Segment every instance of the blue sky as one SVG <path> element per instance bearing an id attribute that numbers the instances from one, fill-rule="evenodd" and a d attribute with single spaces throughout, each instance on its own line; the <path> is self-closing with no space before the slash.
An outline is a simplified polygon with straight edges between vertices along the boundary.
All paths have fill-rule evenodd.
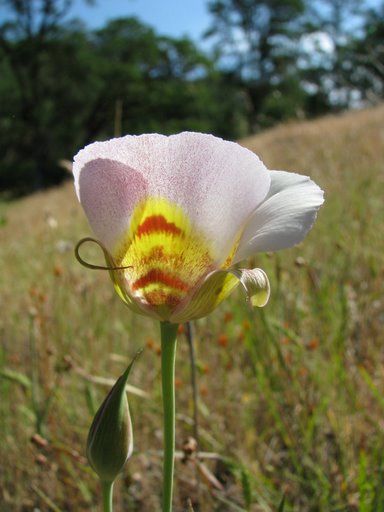
<path id="1" fill-rule="evenodd" d="M 151 25 L 156 28 L 158 32 L 164 35 L 179 36 L 187 35 L 191 37 L 195 40 L 199 40 L 202 34 L 208 27 L 210 23 L 210 18 L 206 8 L 207 0 L 96 0 L 93 7 L 88 5 L 81 0 L 75 0 L 74 6 L 72 10 L 72 15 L 80 18 L 91 28 L 101 27 L 108 19 L 119 17 L 132 16 L 137 16 L 143 21 Z"/>

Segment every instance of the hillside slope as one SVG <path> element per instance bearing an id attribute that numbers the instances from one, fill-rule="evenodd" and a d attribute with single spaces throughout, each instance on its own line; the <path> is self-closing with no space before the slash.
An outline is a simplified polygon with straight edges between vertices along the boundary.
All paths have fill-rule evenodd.
<path id="1" fill-rule="evenodd" d="M 367 164 L 380 165 L 380 161 L 383 157 L 384 143 L 384 105 L 369 110 L 355 111 L 336 116 L 329 116 L 313 121 L 294 122 L 268 130 L 260 134 L 243 139 L 240 143 L 258 154 L 269 168 L 282 169 L 307 173 L 326 184 L 331 175 L 341 181 L 343 172 L 350 173 L 360 164 L 364 169 Z M 77 202 L 73 193 L 72 184 L 68 182 L 67 186 L 36 194 L 13 204 L 8 210 L 8 224 L 4 233 L 12 232 L 15 224 L 19 225 L 25 215 L 36 228 L 35 221 L 41 220 L 41 212 L 62 213 L 70 207 L 76 208 Z M 333 179 L 329 185 L 334 186 Z M 28 223 L 21 222 L 26 225 L 28 232 Z"/>
<path id="2" fill-rule="evenodd" d="M 255 263 L 267 271 L 273 288 L 270 302 L 264 310 L 249 311 L 240 291 L 196 327 L 200 402 L 200 447 L 217 455 L 220 460 L 206 460 L 198 491 L 194 464 L 177 462 L 175 512 L 183 510 L 188 496 L 200 501 L 202 512 L 242 510 L 274 512 L 283 492 L 287 497 L 286 511 L 384 511 L 382 483 L 384 442 L 383 427 L 384 352 L 382 348 L 384 321 L 383 283 L 384 279 L 384 105 L 373 109 L 281 126 L 240 142 L 259 154 L 269 168 L 295 171 L 312 176 L 326 192 L 326 201 L 314 228 L 302 246 L 272 255 L 260 255 Z M 83 269 L 74 259 L 73 248 L 78 239 L 90 233 L 71 184 L 1 206 L 0 293 L 0 434 L 5 443 L 0 442 L 0 507 L 3 512 L 54 509 L 83 511 L 98 510 L 97 483 L 83 457 L 86 434 L 94 409 L 107 389 L 84 379 L 84 375 L 116 378 L 138 346 L 147 346 L 133 373 L 132 383 L 150 394 L 147 400 L 131 395 L 137 452 L 116 488 L 116 510 L 159 511 L 161 425 L 158 331 L 152 320 L 133 317 L 115 295 L 106 273 Z M 192 430 L 188 351 L 181 335 L 177 368 L 178 424 L 178 449 Z M 29 440 L 37 431 L 47 439 L 47 446 Z M 221 482 L 220 487 L 206 477 L 210 471 Z M 88 257 L 100 262 L 100 253 L 90 250 Z"/>

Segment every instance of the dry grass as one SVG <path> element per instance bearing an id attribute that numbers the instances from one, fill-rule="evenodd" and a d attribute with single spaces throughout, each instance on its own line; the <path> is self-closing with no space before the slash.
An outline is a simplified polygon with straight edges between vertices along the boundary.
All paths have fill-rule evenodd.
<path id="1" fill-rule="evenodd" d="M 270 303 L 263 311 L 248 311 L 240 291 L 208 318 L 196 323 L 200 398 L 200 449 L 221 455 L 220 461 L 205 460 L 205 466 L 220 483 L 220 490 L 200 471 L 200 511 L 275 511 L 284 492 L 287 511 L 384 511 L 384 356 L 382 348 L 384 316 L 383 297 L 384 260 L 383 225 L 384 106 L 376 109 L 279 127 L 242 142 L 260 154 L 268 166 L 310 174 L 326 190 L 326 202 L 315 227 L 304 244 L 287 252 L 257 257 L 257 264 L 268 271 L 273 291 Z M 73 258 L 73 244 L 89 231 L 70 185 L 0 207 L 1 260 L 0 442 L 0 511 L 98 511 L 98 482 L 84 460 L 84 443 L 92 415 L 107 389 L 82 378 L 77 368 L 96 376 L 117 377 L 138 346 L 147 346 L 132 375 L 131 383 L 150 393 L 148 399 L 130 395 L 134 421 L 136 452 L 116 488 L 116 511 L 130 510 L 142 512 L 160 510 L 161 466 L 161 408 L 159 382 L 159 345 L 157 327 L 152 321 L 133 316 L 115 296 L 106 273 L 84 270 Z M 178 448 L 192 432 L 188 350 L 181 335 L 177 370 L 178 422 Z M 175 511 L 187 510 L 187 498 L 197 501 L 196 469 L 193 463 L 177 461 Z M 48 443 L 30 440 L 38 431 Z"/>

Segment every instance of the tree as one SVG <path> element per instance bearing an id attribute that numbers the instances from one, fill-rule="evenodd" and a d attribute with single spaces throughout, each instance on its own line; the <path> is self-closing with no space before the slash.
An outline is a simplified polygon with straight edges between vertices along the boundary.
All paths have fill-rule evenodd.
<path id="1" fill-rule="evenodd" d="M 249 104 L 249 122 L 251 129 L 283 118 L 287 109 L 263 108 L 268 104 L 281 102 L 282 106 L 286 99 L 283 90 L 292 90 L 300 104 L 302 93 L 297 75 L 296 61 L 301 20 L 305 7 L 303 0 L 210 0 L 208 5 L 213 18 L 213 24 L 206 37 L 215 37 L 218 50 L 224 66 L 232 71 L 233 80 L 245 91 Z M 289 107 L 289 116 L 294 112 Z"/>
<path id="2" fill-rule="evenodd" d="M 230 138 L 245 134 L 242 116 L 244 101 L 236 88 L 226 83 L 211 59 L 202 53 L 191 40 L 159 36 L 153 29 L 134 18 L 115 19 L 99 30 L 90 33 L 78 22 L 52 21 L 44 38 L 40 40 L 40 17 L 35 12 L 36 21 L 32 23 L 32 36 L 21 16 L 19 24 L 3 27 L 3 44 L 5 48 L 0 55 L 0 71 L 2 75 L 0 86 L 0 187 L 20 193 L 58 183 L 66 174 L 58 164 L 60 159 L 69 158 L 87 143 L 126 133 L 136 134 L 154 131 L 164 133 L 172 133 L 184 130 L 210 132 Z"/>
<path id="3" fill-rule="evenodd" d="M 63 26 L 72 4 L 72 0 L 2 0 L 0 4 L 8 15 L 8 19 L 0 27 L 0 65 L 6 76 L 1 92 L 3 98 L 1 109 L 2 118 L 0 147 L 5 153 L 0 180 L 2 186 L 6 175 L 6 181 L 21 189 L 41 188 L 55 182 L 62 176 L 63 172 L 57 165 L 56 159 L 58 138 L 52 128 L 57 121 L 56 98 L 63 93 L 63 104 L 66 100 L 61 80 L 64 76 L 60 73 L 59 62 L 71 72 L 71 66 L 75 65 L 71 52 L 75 43 Z M 79 30 L 68 30 L 77 38 Z M 25 155 L 25 160 L 20 159 L 21 155 Z"/>
<path id="4" fill-rule="evenodd" d="M 92 140 L 96 135 L 105 136 L 113 131 L 113 125 L 117 105 L 121 105 L 121 132 L 138 134 L 148 131 L 157 131 L 163 133 L 173 133 L 184 130 L 206 131 L 231 138 L 244 134 L 238 119 L 241 115 L 243 100 L 236 90 L 229 85 L 224 85 L 222 75 L 216 69 L 212 60 L 205 55 L 187 38 L 178 39 L 160 36 L 152 29 L 134 18 L 125 18 L 112 21 L 95 33 L 92 39 L 94 50 L 98 57 L 100 82 L 105 85 L 99 89 L 97 100 L 87 122 L 88 130 L 88 140 Z"/>
<path id="5" fill-rule="evenodd" d="M 307 0 L 305 31 L 305 38 L 307 42 L 312 40 L 311 49 L 301 54 L 303 79 L 311 92 L 308 107 L 309 114 L 321 114 L 328 111 L 341 110 L 352 106 L 353 90 L 349 77 L 351 72 L 350 59 L 348 55 L 351 46 L 361 32 L 365 0 Z"/>
<path id="6" fill-rule="evenodd" d="M 373 104 L 383 100 L 384 95 L 384 2 L 375 9 L 373 7 L 365 12 L 363 30 L 362 35 L 354 40 L 348 49 L 348 55 L 349 71 L 348 76 L 351 87 L 359 91 L 361 100 Z"/>

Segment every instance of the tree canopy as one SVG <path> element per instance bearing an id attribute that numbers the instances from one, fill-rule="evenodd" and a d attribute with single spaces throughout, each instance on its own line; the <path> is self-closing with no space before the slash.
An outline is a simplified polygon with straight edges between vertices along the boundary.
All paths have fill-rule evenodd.
<path id="1" fill-rule="evenodd" d="M 72 0 L 0 0 L 0 6 L 6 14 L 0 28 L 0 188 L 13 194 L 24 193 L 57 183 L 66 175 L 58 162 L 64 158 L 69 159 L 84 144 L 116 135 L 149 132 L 173 133 L 185 130 L 209 132 L 232 140 L 289 118 L 308 116 L 378 101 L 384 96 L 384 71 L 383 34 L 384 3 L 369 8 L 361 1 L 349 0 L 206 0 L 212 23 L 205 36 L 212 45 L 212 51 L 203 51 L 188 38 L 164 37 L 135 17 L 112 20 L 99 30 L 89 30 L 79 21 L 69 19 Z"/>

